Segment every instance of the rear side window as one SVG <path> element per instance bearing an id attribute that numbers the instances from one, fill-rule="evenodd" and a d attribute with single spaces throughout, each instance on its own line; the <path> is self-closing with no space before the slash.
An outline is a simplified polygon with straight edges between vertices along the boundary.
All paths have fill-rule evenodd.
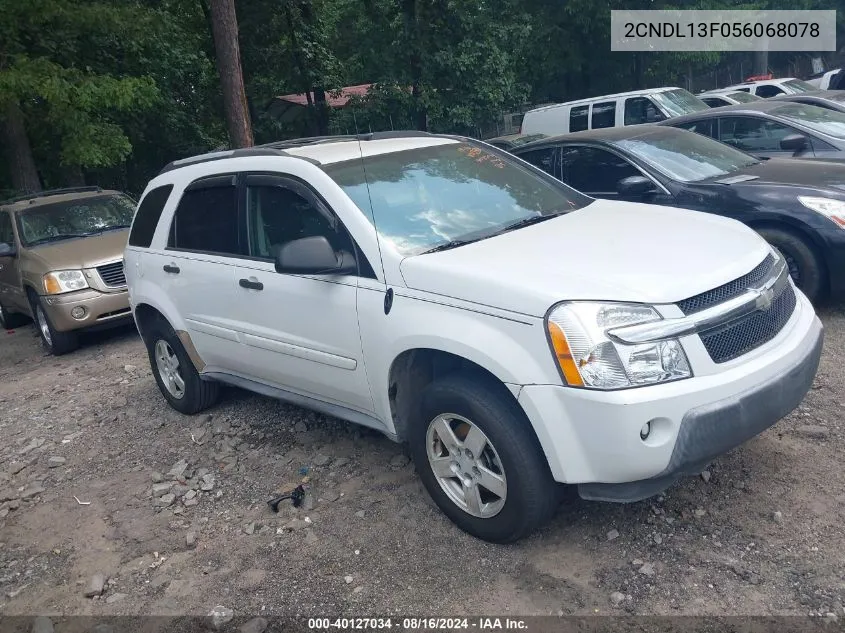
<path id="1" fill-rule="evenodd" d="M 0 244 L 7 244 L 14 245 L 14 239 L 11 218 L 8 212 L 0 210 Z"/>
<path id="2" fill-rule="evenodd" d="M 593 105 L 592 111 L 591 128 L 594 129 L 615 127 L 615 119 L 616 101 L 597 103 Z"/>
<path id="3" fill-rule="evenodd" d="M 701 134 L 718 140 L 717 125 L 717 119 L 711 118 L 693 122 L 687 122 L 679 124 L 677 127 Z"/>
<path id="4" fill-rule="evenodd" d="M 724 106 L 730 103 L 720 98 L 713 97 L 703 98 L 702 99 L 708 106 L 713 107 L 717 107 Z"/>
<path id="5" fill-rule="evenodd" d="M 768 84 L 770 85 L 762 85 L 757 87 L 756 92 L 757 96 L 764 98 L 769 98 L 775 96 L 779 94 L 784 94 L 784 90 L 777 86 Z"/>
<path id="6" fill-rule="evenodd" d="M 588 116 L 589 106 L 579 106 L 577 107 L 572 107 L 570 113 L 569 131 L 572 132 L 580 131 L 588 129 L 588 122 L 587 118 Z"/>
<path id="7" fill-rule="evenodd" d="M 173 189 L 173 185 L 165 185 L 152 190 L 144 197 L 139 206 L 133 223 L 128 242 L 130 246 L 136 246 L 144 248 L 150 247 L 154 234 L 165 205 Z"/>
<path id="8" fill-rule="evenodd" d="M 223 176 L 195 182 L 186 189 L 175 212 L 168 244 L 170 248 L 227 255 L 241 255 L 238 226 L 237 198 L 234 176 Z"/>

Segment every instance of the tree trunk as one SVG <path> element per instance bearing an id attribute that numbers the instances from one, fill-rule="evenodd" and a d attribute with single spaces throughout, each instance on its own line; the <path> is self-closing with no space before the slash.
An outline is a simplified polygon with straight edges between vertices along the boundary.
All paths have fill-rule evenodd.
<path id="1" fill-rule="evenodd" d="M 762 51 L 754 51 L 754 61 L 752 74 L 755 76 L 768 74 L 768 50 Z"/>
<path id="2" fill-rule="evenodd" d="M 413 117 L 417 130 L 427 131 L 427 115 L 425 107 L 422 101 L 422 47 L 419 21 L 417 13 L 417 0 L 402 0 L 402 10 L 410 53 L 409 60 L 412 88 Z"/>
<path id="3" fill-rule="evenodd" d="M 325 91 L 322 87 L 315 87 L 313 91 L 316 111 L 317 130 L 318 136 L 327 136 L 329 133 L 329 115 Z"/>
<path id="4" fill-rule="evenodd" d="M 73 187 L 86 185 L 83 171 L 79 165 L 67 165 L 61 167 L 61 174 L 63 186 Z"/>
<path id="5" fill-rule="evenodd" d="M 24 117 L 17 101 L 11 100 L 3 110 L 3 119 L 0 125 L 0 137 L 5 148 L 13 186 L 18 191 L 22 193 L 34 193 L 42 191 L 42 186 L 33 157 L 29 140 L 26 131 Z"/>
<path id="6" fill-rule="evenodd" d="M 210 0 L 210 8 L 212 19 L 212 28 L 218 72 L 220 76 L 227 125 L 230 143 L 233 148 L 251 147 L 254 143 L 248 107 L 244 87 L 238 40 L 238 28 L 234 4 L 234 0 Z"/>

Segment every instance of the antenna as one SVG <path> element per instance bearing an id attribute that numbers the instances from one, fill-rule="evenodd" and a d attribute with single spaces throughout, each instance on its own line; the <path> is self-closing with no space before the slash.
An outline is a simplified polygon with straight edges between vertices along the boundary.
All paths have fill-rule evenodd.
<path id="1" fill-rule="evenodd" d="M 358 144 L 362 170 L 367 191 L 373 225 L 376 236 L 376 240 L 385 287 L 387 288 L 386 270 L 385 269 L 380 243 L 381 242 L 377 226 L 375 209 L 373 204 L 363 151 L 360 135 L 357 140 Z M 389 301 L 392 301 L 392 290 L 388 289 L 385 301 L 385 313 L 389 313 Z M 356 123 L 356 133 L 357 131 L 357 121 Z"/>

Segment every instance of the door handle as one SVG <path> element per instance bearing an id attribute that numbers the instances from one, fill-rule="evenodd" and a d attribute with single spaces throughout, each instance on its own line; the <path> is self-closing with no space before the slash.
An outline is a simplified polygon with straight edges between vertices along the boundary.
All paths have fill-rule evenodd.
<path id="1" fill-rule="evenodd" d="M 249 279 L 239 279 L 239 285 L 244 288 L 256 290 L 263 290 L 264 286 L 261 282 L 257 281 L 253 281 Z"/>
<path id="2" fill-rule="evenodd" d="M 179 274 L 180 272 L 180 268 L 174 265 L 163 265 L 163 270 L 168 273 L 175 274 Z"/>

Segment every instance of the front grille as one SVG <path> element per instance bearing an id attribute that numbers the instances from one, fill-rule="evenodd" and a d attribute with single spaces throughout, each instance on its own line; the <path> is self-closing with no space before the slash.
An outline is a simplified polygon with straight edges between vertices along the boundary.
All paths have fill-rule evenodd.
<path id="1" fill-rule="evenodd" d="M 120 261 L 103 265 L 96 268 L 97 271 L 106 286 L 115 287 L 126 286 L 126 279 L 122 260 Z"/>
<path id="2" fill-rule="evenodd" d="M 781 331 L 794 311 L 796 304 L 796 296 L 791 283 L 788 283 L 767 310 L 754 312 L 724 329 L 701 335 L 701 339 L 711 358 L 716 363 L 722 363 L 736 358 L 770 341 Z"/>
<path id="3" fill-rule="evenodd" d="M 743 293 L 750 287 L 758 286 L 761 280 L 767 277 L 774 263 L 774 259 L 770 253 L 761 263 L 750 272 L 743 276 L 719 287 L 680 301 L 677 305 L 685 315 L 692 314 L 726 301 Z"/>

